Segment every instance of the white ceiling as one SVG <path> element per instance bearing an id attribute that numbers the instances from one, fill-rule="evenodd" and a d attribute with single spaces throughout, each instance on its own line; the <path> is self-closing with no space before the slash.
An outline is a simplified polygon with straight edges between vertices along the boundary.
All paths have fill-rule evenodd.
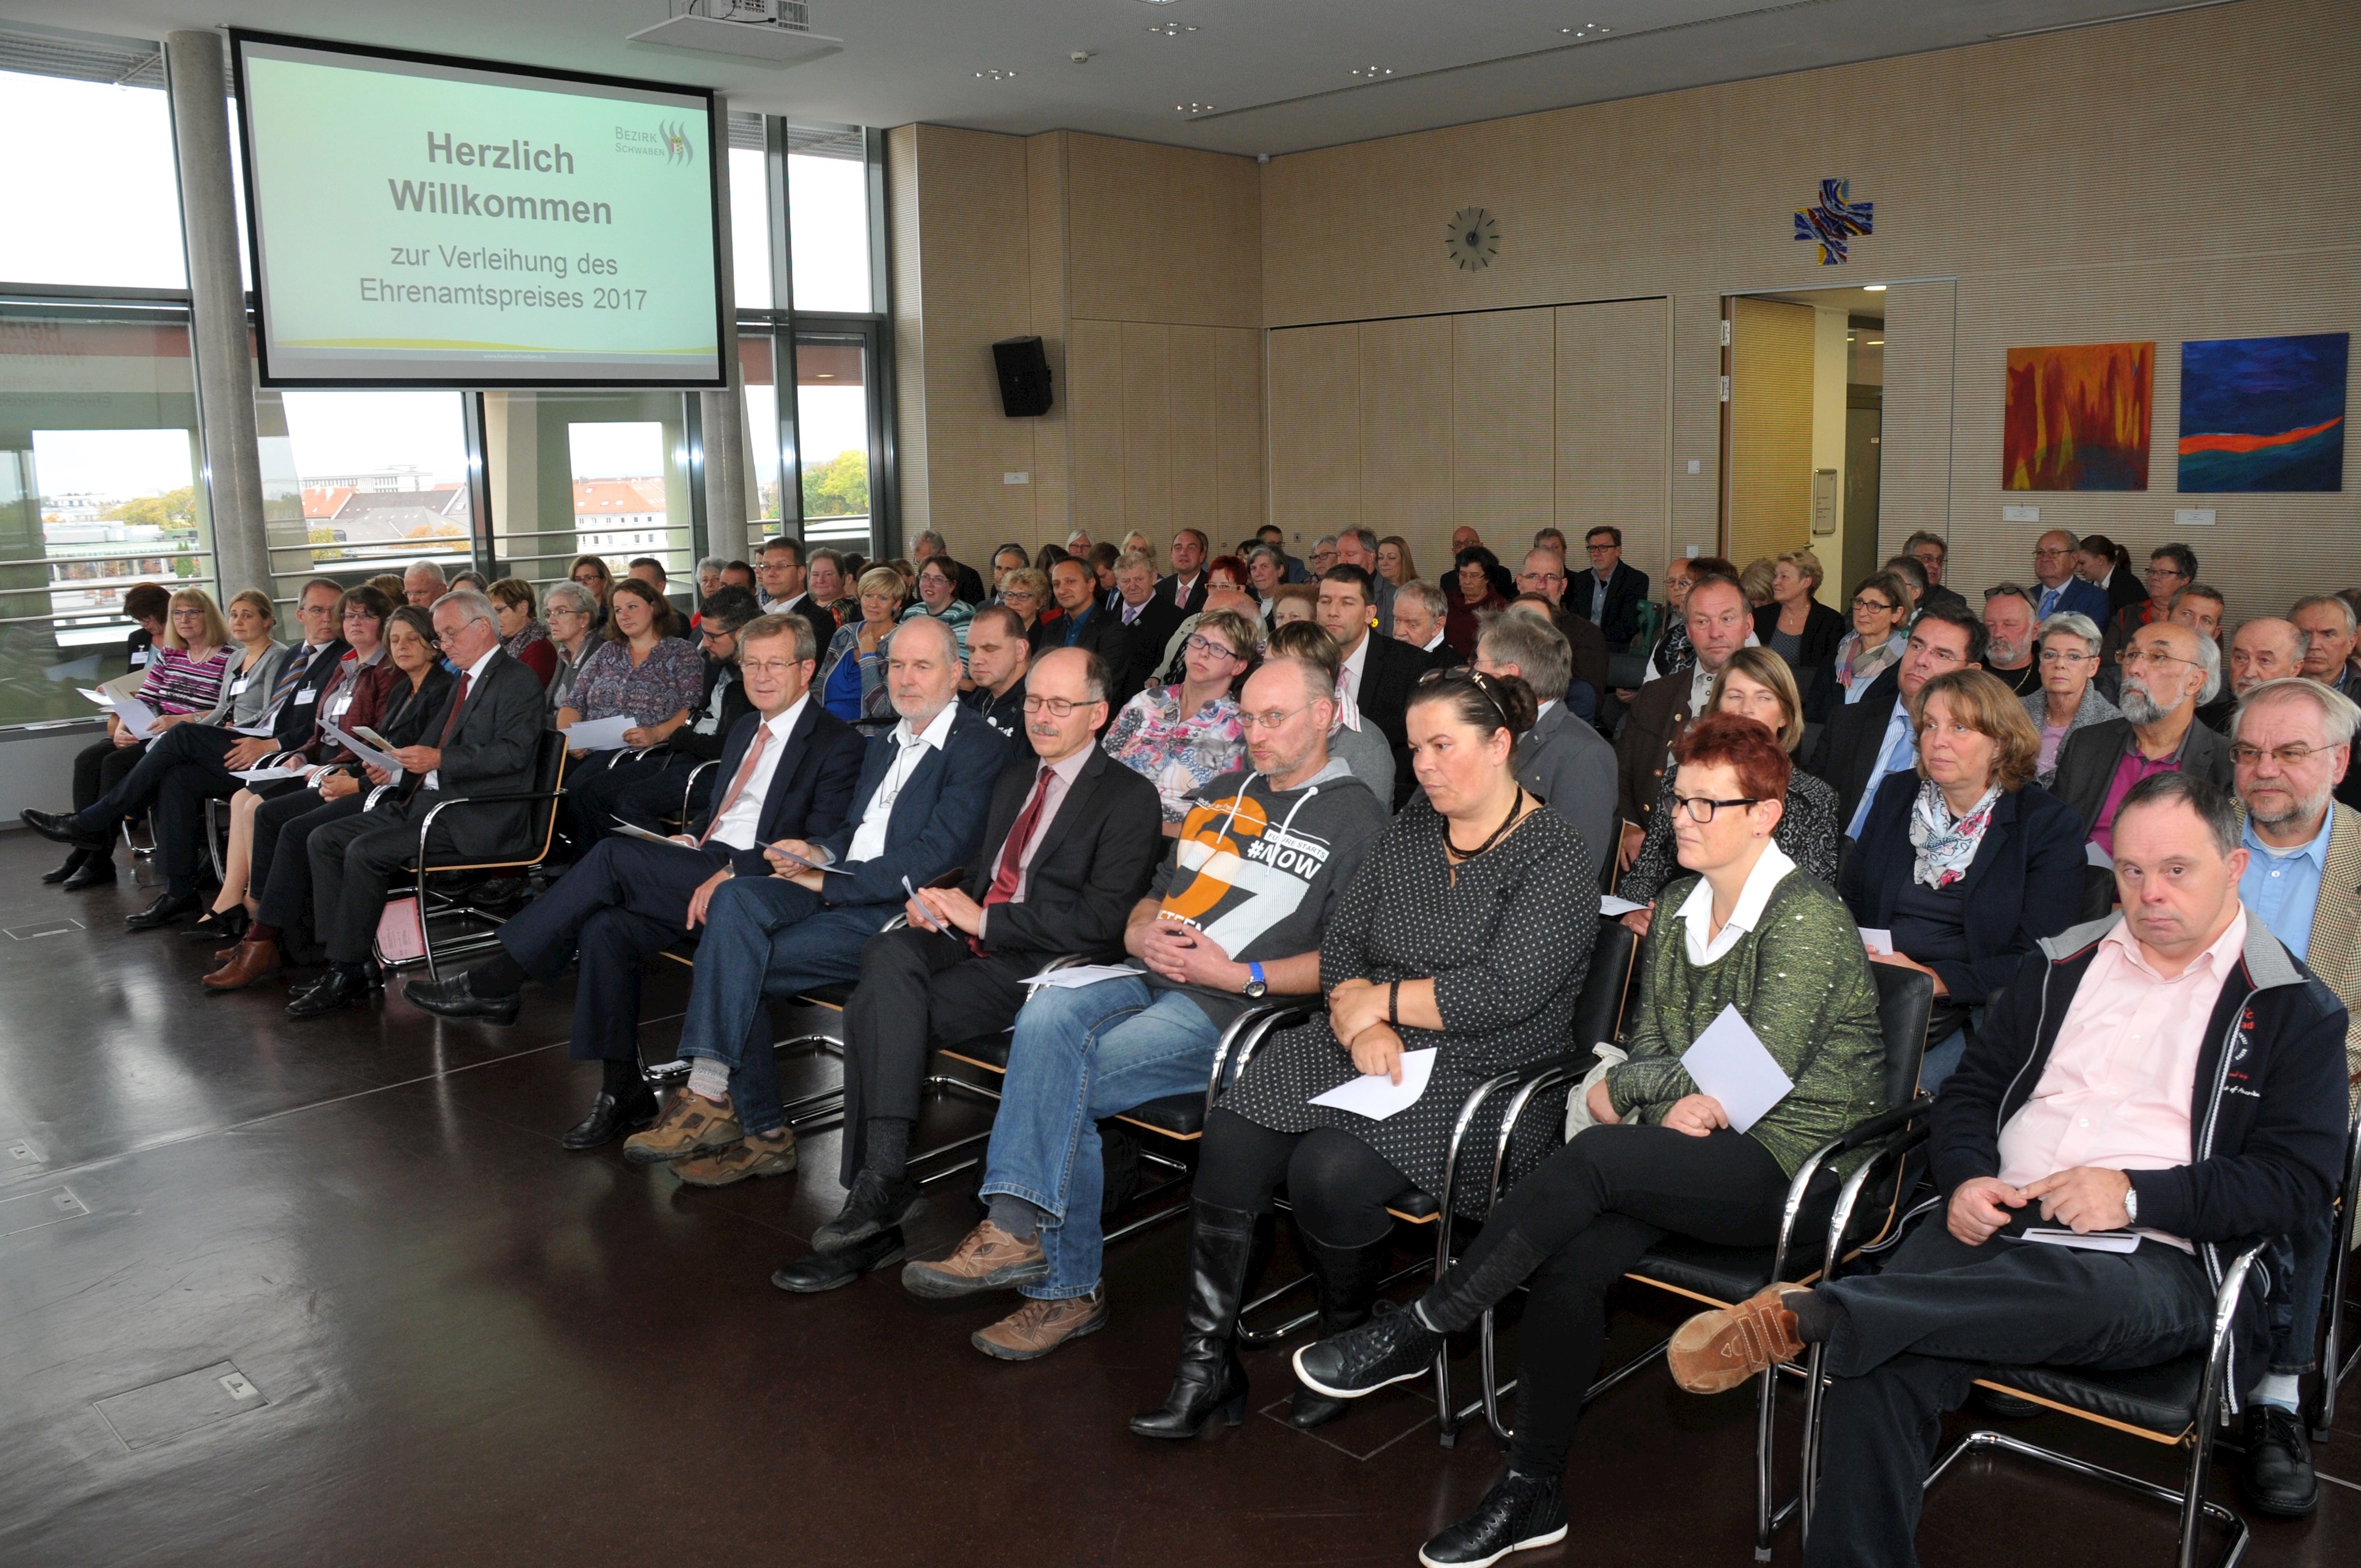
<path id="1" fill-rule="evenodd" d="M 0 0 L 0 19 L 154 38 L 173 28 L 229 24 L 342 40 L 717 87 L 738 107 L 879 126 L 922 121 L 1016 133 L 1069 128 L 1237 153 L 1278 153 L 1556 107 L 1984 41 L 1996 36 L 2187 6 L 2183 0 L 809 0 L 812 31 L 845 39 L 841 54 L 789 69 L 626 42 L 626 34 L 664 18 L 665 0 Z M 1369 66 L 1392 72 L 1373 80 L 1353 72 Z M 987 69 L 1016 73 L 999 82 L 979 78 Z"/>

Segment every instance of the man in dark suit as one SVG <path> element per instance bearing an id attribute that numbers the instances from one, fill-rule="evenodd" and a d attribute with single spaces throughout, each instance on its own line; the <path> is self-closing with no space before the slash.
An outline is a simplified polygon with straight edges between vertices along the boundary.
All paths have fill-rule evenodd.
<path id="1" fill-rule="evenodd" d="M 1396 586 L 1378 573 L 1378 537 L 1374 530 L 1361 527 L 1348 527 L 1337 534 L 1337 564 L 1357 566 L 1368 575 L 1372 587 L 1376 631 L 1380 638 L 1391 637 Z"/>
<path id="2" fill-rule="evenodd" d="M 794 613 L 804 617 L 813 629 L 818 646 L 825 652 L 839 625 L 833 613 L 809 594 L 807 555 L 802 541 L 782 536 L 765 541 L 757 573 L 763 587 L 759 609 L 763 613 Z"/>
<path id="3" fill-rule="evenodd" d="M 957 887 L 919 888 L 905 908 L 909 925 L 871 938 L 862 955 L 861 981 L 845 1012 L 845 1129 L 840 1179 L 849 1190 L 840 1213 L 815 1233 L 813 1253 L 783 1270 L 781 1282 L 804 1291 L 830 1288 L 902 1255 L 896 1228 L 923 1206 L 906 1166 L 909 1133 L 919 1113 L 927 1063 L 932 1049 L 999 1035 L 1014 1025 L 1029 977 L 1060 956 L 1120 957 L 1126 916 L 1148 884 L 1163 848 L 1160 806 L 1154 786 L 1093 744 L 1110 707 L 1105 664 L 1087 650 L 1061 649 L 1044 653 L 1027 678 L 1027 751 L 1003 770 L 994 788 L 980 854 Z"/>
<path id="4" fill-rule="evenodd" d="M 2076 574 L 2080 545 L 2077 536 L 2062 529 L 2044 532 L 2035 542 L 2033 565 L 2036 582 L 2031 590 L 2037 622 L 2058 613 L 2081 613 L 2103 628 L 2111 616 L 2106 592 Z"/>
<path id="5" fill-rule="evenodd" d="M 1618 767 L 1619 864 L 1628 871 L 1642 845 L 1673 743 L 1707 702 L 1714 679 L 1752 632 L 1752 609 L 1735 579 L 1711 572 L 1697 576 L 1685 609 L 1694 656 L 1692 663 L 1644 685 L 1635 696 L 1616 742 Z"/>
<path id="6" fill-rule="evenodd" d="M 1158 581 L 1156 596 L 1175 605 L 1184 617 L 1202 611 L 1209 582 L 1203 569 L 1211 550 L 1206 535 L 1196 528 L 1183 528 L 1176 532 L 1170 547 L 1173 572 Z"/>
<path id="7" fill-rule="evenodd" d="M 1642 605 L 1649 599 L 1649 576 L 1621 560 L 1622 537 L 1619 528 L 1604 525 L 1588 530 L 1585 537 L 1589 569 L 1568 587 L 1565 602 L 1568 610 L 1598 626 L 1609 648 L 1623 648 L 1638 634 Z"/>
<path id="8" fill-rule="evenodd" d="M 565 876 L 500 929 L 500 957 L 440 981 L 413 978 L 404 989 L 410 1002 L 441 1016 L 513 1024 L 526 979 L 553 983 L 580 957 L 570 1056 L 604 1063 L 604 1080 L 589 1113 L 560 1140 L 569 1149 L 590 1149 L 653 1124 L 659 1108 L 642 1074 L 637 1032 L 641 964 L 699 925 L 714 890 L 733 875 L 767 876 L 763 846 L 781 839 L 824 837 L 842 826 L 864 754 L 861 733 L 807 697 L 818 652 L 804 618 L 790 614 L 760 617 L 741 629 L 737 652 L 747 710 L 734 723 L 719 754 L 721 788 L 667 846 L 621 835 L 603 838 Z"/>
<path id="9" fill-rule="evenodd" d="M 1043 652 L 1059 648 L 1080 648 L 1096 654 L 1112 672 L 1126 667 L 1131 658 L 1131 639 L 1119 616 L 1104 609 L 1098 599 L 1094 573 L 1087 561 L 1071 556 L 1053 565 L 1050 575 L 1053 597 L 1063 614 L 1052 626 Z"/>
<path id="10" fill-rule="evenodd" d="M 1374 600 L 1373 578 L 1360 567 L 1340 563 L 1322 576 L 1315 620 L 1336 641 L 1342 661 L 1338 689 L 1354 702 L 1362 717 L 1386 737 L 1396 762 L 1392 808 L 1399 810 L 1415 784 L 1409 758 L 1406 721 L 1410 695 L 1428 667 L 1427 656 L 1393 638 L 1374 635 L 1371 626 Z"/>
<path id="11" fill-rule="evenodd" d="M 1426 669 L 1449 668 L 1466 662 L 1444 635 L 1449 605 L 1441 589 L 1420 579 L 1412 579 L 1398 586 L 1394 605 L 1392 637 L 1423 656 Z"/>
<path id="12" fill-rule="evenodd" d="M 377 808 L 323 826 L 308 841 L 316 917 L 331 968 L 289 1003 L 289 1016 L 302 1018 L 329 1014 L 362 998 L 370 987 L 365 973 L 392 878 L 419 850 L 419 823 L 439 805 L 470 796 L 521 795 L 532 791 L 546 713 L 541 682 L 529 668 L 502 651 L 495 610 L 485 595 L 462 589 L 438 599 L 432 614 L 442 652 L 462 672 L 433 744 L 406 747 L 390 753 L 404 771 L 404 791 Z M 434 823 L 426 841 L 429 856 L 481 862 L 517 853 L 532 820 L 527 803 L 445 811 Z"/>
<path id="13" fill-rule="evenodd" d="M 1521 675 L 1532 688 L 1542 707 L 1533 727 L 1517 743 L 1513 762 L 1520 784 L 1550 804 L 1576 828 L 1599 864 L 1613 839 L 1618 762 L 1612 748 L 1585 718 L 1570 710 L 1565 699 L 1571 681 L 1571 651 L 1557 630 L 1529 612 L 1499 614 L 1479 634 L 1475 668 L 1486 675 Z"/>
<path id="14" fill-rule="evenodd" d="M 1821 735 L 1807 770 L 1839 793 L 1841 830 L 1847 838 L 1859 839 L 1879 784 L 1888 773 L 1916 768 L 1917 744 L 1908 705 L 1922 687 L 1938 674 L 1973 665 L 1984 652 L 1986 635 L 1982 622 L 1962 605 L 1938 603 L 1924 609 L 1913 626 L 1902 658 L 1880 674 L 1857 703 L 1836 708 Z"/>
<path id="15" fill-rule="evenodd" d="M 1551 605 L 1553 623 L 1567 641 L 1572 660 L 1568 704 L 1586 720 L 1596 718 L 1608 689 L 1609 653 L 1607 635 L 1588 619 L 1572 612 L 1565 602 L 1569 580 L 1565 558 L 1555 548 L 1538 544 L 1524 556 L 1518 580 L 1521 594 L 1539 595 Z M 1587 688 L 1587 694 L 1574 694 L 1571 687 L 1576 684 Z"/>
<path id="16" fill-rule="evenodd" d="M 656 1164 L 748 1146 L 731 1159 L 737 1178 L 793 1170 L 796 1141 L 785 1119 L 765 999 L 792 997 L 814 986 L 860 978 L 864 946 L 897 916 L 912 889 L 973 866 L 994 781 L 1009 756 L 1008 743 L 989 723 L 955 701 L 961 665 L 955 634 L 946 621 L 919 616 L 899 627 L 888 651 L 887 689 L 900 721 L 870 743 L 847 817 L 824 836 L 784 839 L 763 851 L 773 874 L 726 878 L 709 898 L 679 1051 L 692 1065 L 691 1078 L 653 1126 L 627 1139 L 623 1154 L 634 1164 Z"/>
<path id="17" fill-rule="evenodd" d="M 1158 593 L 1153 564 L 1144 552 L 1134 551 L 1118 557 L 1115 569 L 1116 589 L 1107 607 L 1127 635 L 1125 662 L 1115 672 L 1110 700 L 1117 709 L 1142 688 L 1154 674 L 1163 650 L 1186 616 L 1170 597 Z"/>

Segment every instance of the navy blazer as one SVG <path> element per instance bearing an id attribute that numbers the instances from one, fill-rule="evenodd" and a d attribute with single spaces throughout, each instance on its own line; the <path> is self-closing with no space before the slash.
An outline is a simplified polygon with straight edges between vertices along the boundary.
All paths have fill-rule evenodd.
<path id="1" fill-rule="evenodd" d="M 928 748 L 890 807 L 885 851 L 869 861 L 849 862 L 845 860 L 866 807 L 901 750 L 895 740 L 899 725 L 871 739 L 852 802 L 840 826 L 826 837 L 807 839 L 851 874 L 823 876 L 822 901 L 829 905 L 905 902 L 904 879 L 915 888 L 972 864 L 979 849 L 995 778 L 1011 755 L 1007 739 L 972 710 L 954 704 L 952 722 L 941 750 Z"/>
<path id="2" fill-rule="evenodd" d="M 1624 648 L 1637 634 L 1640 624 L 1640 606 L 1649 598 L 1650 582 L 1648 575 L 1625 561 L 1620 561 L 1608 580 L 1602 616 L 1596 622 L 1611 648 Z M 1572 573 L 1562 601 L 1569 611 L 1588 620 L 1597 578 L 1587 567 L 1577 566 Z"/>
<path id="3" fill-rule="evenodd" d="M 271 716 L 274 741 L 283 750 L 294 750 L 311 740 L 319 712 L 316 702 L 345 655 L 352 651 L 349 644 L 338 636 L 320 650 L 277 713 Z M 291 659 L 302 655 L 300 642 L 290 653 Z"/>
<path id="4" fill-rule="evenodd" d="M 766 876 L 773 872 L 762 850 L 767 845 L 790 837 L 814 842 L 844 826 L 867 745 L 859 730 L 827 710 L 815 691 L 785 740 L 785 754 L 771 776 L 757 821 L 753 847 L 744 850 L 708 846 L 718 858 L 727 860 L 740 876 Z M 730 730 L 720 753 L 717 780 L 707 806 L 685 829 L 698 838 L 706 832 L 763 719 L 750 708 Z"/>
<path id="5" fill-rule="evenodd" d="M 2003 793 L 1962 884 L 1963 925 L 1969 959 L 1931 962 L 1951 997 L 1964 1005 L 1981 1004 L 2017 972 L 2038 941 L 2064 930 L 2079 918 L 2082 896 L 2084 854 L 2081 820 L 2071 807 L 2034 783 Z M 1887 775 L 1840 872 L 1839 891 L 1860 926 L 1890 929 L 1897 902 L 1911 880 L 1916 856 L 1909 836 L 1910 815 L 1923 781 L 1915 770 Z"/>
<path id="6" fill-rule="evenodd" d="M 2070 577 L 2050 614 L 2080 613 L 2088 617 L 2103 631 L 2112 613 L 2107 592 L 2076 575 Z M 2047 592 L 2037 580 L 2026 587 L 2034 598 L 2037 612 L 2040 599 Z"/>

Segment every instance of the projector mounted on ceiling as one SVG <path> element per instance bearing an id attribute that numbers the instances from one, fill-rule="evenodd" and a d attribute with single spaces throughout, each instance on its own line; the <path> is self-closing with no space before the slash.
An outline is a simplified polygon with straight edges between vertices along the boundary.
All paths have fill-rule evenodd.
<path id="1" fill-rule="evenodd" d="M 841 52 L 843 40 L 809 33 L 808 5 L 803 0 L 676 0 L 681 8 L 664 21 L 628 35 L 630 40 L 703 52 L 734 55 L 785 67 Z"/>

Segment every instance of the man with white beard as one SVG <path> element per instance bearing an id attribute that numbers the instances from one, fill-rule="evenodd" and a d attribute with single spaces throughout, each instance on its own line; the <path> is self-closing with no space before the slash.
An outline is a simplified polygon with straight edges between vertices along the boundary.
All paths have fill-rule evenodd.
<path id="1" fill-rule="evenodd" d="M 2000 585 L 1986 591 L 1982 619 L 1987 630 L 1986 651 L 1981 663 L 2020 697 L 2040 688 L 2040 671 L 2036 656 L 2035 639 L 2038 625 L 2036 603 L 2028 590 L 2012 582 Z"/>

